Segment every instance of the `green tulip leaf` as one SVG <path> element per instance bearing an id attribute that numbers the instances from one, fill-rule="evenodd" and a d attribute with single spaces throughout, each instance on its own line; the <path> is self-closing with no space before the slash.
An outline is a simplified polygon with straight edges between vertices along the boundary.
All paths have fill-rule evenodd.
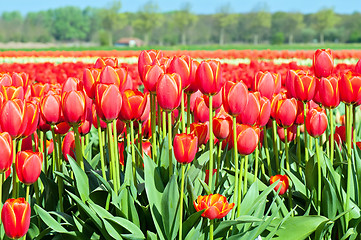
<path id="1" fill-rule="evenodd" d="M 68 231 L 58 222 L 46 211 L 39 206 L 35 204 L 34 209 L 35 209 L 37 213 L 46 225 L 56 232 L 61 233 L 67 233 Z"/>
<path id="2" fill-rule="evenodd" d="M 68 160 L 69 158 L 69 162 L 74 173 L 74 175 L 76 182 L 76 187 L 79 193 L 81 200 L 84 202 L 88 200 L 89 200 L 89 182 L 88 178 L 86 174 L 80 167 L 74 159 L 72 159 L 69 155 Z"/>

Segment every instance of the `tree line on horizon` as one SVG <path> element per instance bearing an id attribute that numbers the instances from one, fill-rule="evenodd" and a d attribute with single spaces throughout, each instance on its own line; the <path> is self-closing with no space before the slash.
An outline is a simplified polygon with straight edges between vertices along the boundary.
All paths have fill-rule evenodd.
<path id="1" fill-rule="evenodd" d="M 252 43 L 256 44 L 263 43 L 279 44 L 286 43 L 336 42 L 345 43 L 354 43 L 361 42 L 361 12 L 356 12 L 349 14 L 338 14 L 331 8 L 325 8 L 315 13 L 305 14 L 294 12 L 279 12 L 271 13 L 263 7 L 248 13 L 233 13 L 230 5 L 226 4 L 218 8 L 215 14 L 196 14 L 192 13 L 190 4 L 186 4 L 176 11 L 161 13 L 157 5 L 151 1 L 146 3 L 136 12 L 121 12 L 121 1 L 114 1 L 105 8 L 94 8 L 88 7 L 84 9 L 72 6 L 59 8 L 36 12 L 31 12 L 23 16 L 19 11 L 3 12 L 0 18 L 0 42 L 72 42 L 77 41 L 98 43 L 102 45 L 112 45 L 119 39 L 125 37 L 135 37 L 143 40 L 144 45 L 215 44 Z"/>

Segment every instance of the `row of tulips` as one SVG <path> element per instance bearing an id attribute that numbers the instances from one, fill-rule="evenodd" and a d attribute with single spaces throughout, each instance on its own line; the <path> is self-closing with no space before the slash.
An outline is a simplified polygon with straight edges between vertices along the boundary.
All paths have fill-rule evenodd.
<path id="1" fill-rule="evenodd" d="M 7 200 L 2 210 L 2 219 L 6 235 L 11 238 L 18 238 L 24 235 L 29 227 L 30 208 L 28 203 L 33 195 L 36 201 L 33 205 L 38 217 L 38 230 L 42 229 L 40 219 L 54 231 L 64 233 L 59 226 L 54 228 L 55 220 L 40 207 L 47 209 L 45 195 L 47 179 L 52 179 L 57 186 L 58 203 L 54 204 L 57 211 L 65 215 L 73 211 L 71 204 L 81 205 L 84 210 L 90 207 L 99 215 L 108 231 L 107 219 L 112 216 L 109 206 L 119 207 L 123 217 L 132 222 L 138 222 L 141 235 L 154 228 L 159 238 L 163 239 L 191 237 L 186 233 L 199 219 L 192 215 L 187 199 L 193 203 L 196 210 L 204 217 L 210 219 L 209 226 L 203 223 L 204 230 L 196 230 L 212 240 L 216 233 L 235 237 L 243 231 L 235 226 L 244 222 L 241 214 L 255 186 L 266 182 L 280 194 L 285 194 L 296 174 L 302 183 L 308 163 L 317 160 L 317 189 L 315 193 L 315 213 L 321 217 L 322 195 L 321 191 L 322 179 L 321 168 L 325 157 L 321 149 L 323 133 L 329 128 L 331 141 L 326 141 L 328 160 L 334 165 L 334 123 L 332 110 L 343 101 L 346 107 L 346 129 L 338 135 L 345 135 L 347 146 L 347 176 L 344 212 L 345 227 L 332 232 L 330 236 L 337 236 L 349 230 L 348 223 L 352 216 L 348 213 L 351 202 L 357 202 L 351 191 L 352 161 L 351 135 L 356 106 L 360 104 L 361 75 L 360 60 L 352 72 L 344 73 L 339 77 L 334 72 L 333 56 L 330 50 L 317 50 L 314 56 L 313 71 L 299 70 L 289 70 L 283 81 L 281 73 L 257 72 L 253 82 L 245 82 L 240 79 L 227 80 L 222 73 L 222 65 L 216 59 L 198 62 L 187 55 L 170 57 L 165 57 L 163 51 L 141 51 L 138 63 L 138 72 L 145 91 L 133 90 L 134 86 L 126 68 L 118 66 L 117 59 L 109 58 L 99 59 L 92 68 L 85 68 L 81 79 L 69 78 L 61 85 L 37 83 L 29 85 L 30 81 L 26 73 L 2 75 L 0 126 L 2 132 L 0 148 L 7 154 L 0 164 L 2 173 L 7 172 L 13 163 L 11 178 L 11 193 L 14 199 Z M 118 196 L 136 198 L 142 206 L 150 206 L 150 216 L 154 223 L 148 228 L 139 224 L 139 212 L 134 206 L 131 216 L 124 212 L 125 205 L 117 205 Z M 95 173 L 89 169 L 98 170 L 101 175 L 96 175 L 102 186 L 107 189 L 108 195 L 104 208 L 94 203 L 89 194 L 88 176 Z M 190 188 L 190 174 L 197 169 L 202 156 L 206 158 L 201 167 L 208 169 L 198 173 L 204 176 L 193 190 L 185 195 L 185 187 Z M 294 202 L 292 191 L 288 191 L 288 210 L 290 215 L 300 215 L 302 208 Z M 167 192 L 167 197 L 179 202 L 179 209 L 170 206 L 167 210 L 162 209 L 167 202 L 158 200 Z M 94 216 L 89 216 L 98 228 L 97 234 L 110 239 Z M 218 219 L 223 218 L 233 209 L 223 230 L 213 231 L 223 225 Z M 268 147 L 269 129 L 272 133 L 273 150 L 271 155 Z M 192 191 L 209 194 L 190 199 Z M 290 158 L 291 147 L 297 148 L 296 160 Z M 166 215 L 171 217 L 173 229 L 164 223 Z M 90 206 L 85 206 L 78 203 L 75 193 Z M 309 135 L 315 139 L 315 154 L 311 156 L 313 149 Z M 110 234 L 113 238 L 123 231 L 113 229 Z M 167 185 L 160 195 L 155 195 L 163 183 Z M 19 181 L 27 185 L 25 194 L 19 186 Z M 168 193 L 177 183 L 178 174 L 180 188 Z M 53 151 L 49 151 L 46 141 L 51 139 Z M 231 204 L 219 192 L 230 197 Z M 78 230 L 76 234 L 87 236 L 85 232 Z M 256 236 L 269 234 L 261 230 Z M 284 145 L 278 143 L 277 132 Z M 304 135 L 299 134 L 304 123 Z M 159 221 L 159 210 L 164 214 Z M 27 200 L 17 198 L 23 194 Z M 281 201 L 276 193 L 274 200 Z M 324 107 L 329 111 L 328 120 Z M 76 188 L 69 191 L 74 183 Z M 229 185 L 224 190 L 225 181 Z M 245 221 L 255 223 L 255 219 Z M 43 180 L 38 179 L 43 173 Z M 260 157 L 263 152 L 266 157 Z"/>
<path id="2" fill-rule="evenodd" d="M 178 55 L 176 56 L 187 55 L 193 58 L 214 59 L 218 58 L 221 59 L 225 58 L 232 59 L 237 58 L 260 59 L 275 59 L 279 58 L 290 59 L 294 58 L 305 59 L 312 59 L 314 51 L 310 50 L 278 50 L 280 51 L 272 50 L 218 50 L 214 51 L 204 50 L 165 50 L 164 52 L 167 56 L 171 56 Z M 141 51 L 139 50 L 134 51 L 130 50 L 122 51 L 124 50 L 112 50 L 108 51 L 100 50 L 93 50 L 89 51 L 4 51 L 0 52 L 0 57 L 60 57 L 58 56 L 67 57 L 97 57 L 101 56 L 111 58 L 117 57 L 121 58 L 138 57 Z M 360 59 L 361 55 L 361 50 L 336 50 L 332 52 L 335 59 L 344 59 L 351 58 Z"/>

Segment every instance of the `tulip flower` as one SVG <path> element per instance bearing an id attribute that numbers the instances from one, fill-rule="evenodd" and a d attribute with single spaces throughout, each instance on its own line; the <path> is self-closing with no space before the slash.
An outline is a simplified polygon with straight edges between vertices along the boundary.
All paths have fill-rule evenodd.
<path id="1" fill-rule="evenodd" d="M 116 58 L 111 58 L 105 57 L 107 58 L 98 58 L 95 63 L 94 66 L 94 68 L 103 68 L 107 66 L 110 66 L 114 68 L 118 66 L 118 59 Z"/>
<path id="2" fill-rule="evenodd" d="M 292 141 L 296 138 L 297 132 L 297 124 L 296 126 L 295 124 L 290 127 L 286 129 L 281 127 L 277 127 L 277 132 L 279 137 L 281 141 L 285 143 L 285 131 L 287 131 L 287 139 L 288 143 Z"/>
<path id="3" fill-rule="evenodd" d="M 279 191 L 279 195 L 282 195 L 286 192 L 289 187 L 289 180 L 287 176 L 288 175 L 275 175 L 270 178 L 270 183 L 271 185 L 276 182 L 279 181 L 277 185 L 276 185 L 274 189 L 276 192 Z M 280 191 L 279 189 L 280 187 Z"/>
<path id="4" fill-rule="evenodd" d="M 203 94 L 208 95 L 214 95 L 220 91 L 223 86 L 226 80 L 222 78 L 221 73 L 221 65 L 219 61 L 213 60 L 208 60 L 206 61 L 202 61 L 198 67 L 197 69 L 196 76 L 197 81 L 199 89 Z"/>
<path id="5" fill-rule="evenodd" d="M 159 59 L 163 57 L 163 52 L 156 50 L 144 50 L 139 54 L 138 61 L 138 71 L 140 78 L 142 82 L 144 81 L 144 77 L 145 73 L 144 70 L 146 65 L 151 65 L 155 59 Z"/>
<path id="6" fill-rule="evenodd" d="M 68 155 L 72 157 L 74 159 L 76 159 L 75 154 L 75 138 L 74 133 L 73 131 L 69 131 L 65 136 L 63 140 L 61 150 L 65 160 L 67 162 L 69 161 L 68 156 Z"/>
<path id="7" fill-rule="evenodd" d="M 41 98 L 40 105 L 40 113 L 42 117 L 47 123 L 52 124 L 56 124 L 60 122 L 62 113 L 61 106 L 61 99 L 60 95 L 56 94 L 49 94 Z"/>
<path id="8" fill-rule="evenodd" d="M 197 136 L 198 140 L 198 146 L 200 146 L 207 143 L 209 139 L 208 128 L 209 123 L 207 122 L 205 123 L 192 123 L 190 126 L 190 132 Z"/>
<path id="9" fill-rule="evenodd" d="M 222 140 L 226 139 L 231 131 L 232 125 L 232 118 L 228 115 L 220 115 L 213 118 L 213 132 L 216 138 L 220 140 Z"/>
<path id="10" fill-rule="evenodd" d="M 36 131 L 32 134 L 34 135 L 31 135 L 22 139 L 22 142 L 21 151 L 24 151 L 29 150 L 29 151 L 33 150 L 33 137 L 34 139 L 35 151 L 38 151 L 39 143 L 39 138 L 37 133 Z"/>
<path id="11" fill-rule="evenodd" d="M 33 134 L 35 131 L 37 129 L 40 118 L 40 113 L 38 105 L 32 102 L 26 100 L 25 103 L 24 123 L 26 126 L 26 127 L 23 133 L 21 134 L 23 138 L 25 138 Z"/>
<path id="12" fill-rule="evenodd" d="M 349 104 L 353 104 L 357 103 L 359 105 L 361 102 L 361 75 L 350 71 L 345 74 L 342 75 L 340 80 L 338 81 L 338 85 L 340 93 L 340 100 L 345 103 Z"/>
<path id="13" fill-rule="evenodd" d="M 30 206 L 28 202 L 26 202 L 24 198 L 19 198 L 17 199 L 10 199 L 6 200 L 1 212 L 1 218 L 4 228 L 6 236 L 12 239 L 16 239 L 20 238 L 26 234 L 28 230 L 30 225 L 30 221 L 31 211 Z"/>
<path id="14" fill-rule="evenodd" d="M 125 68 L 114 68 L 110 66 L 105 66 L 107 67 L 103 68 L 99 76 L 99 82 L 105 84 L 114 84 L 118 87 L 120 92 L 123 92 L 125 89 L 128 77 L 128 70 Z"/>
<path id="15" fill-rule="evenodd" d="M 21 86 L 18 87 L 10 86 L 7 87 L 1 86 L 0 90 L 5 97 L 6 101 L 7 100 L 19 99 L 24 100 L 25 95 L 24 88 Z"/>
<path id="16" fill-rule="evenodd" d="M 293 98 L 291 99 L 282 99 L 277 102 L 276 114 L 275 118 L 278 125 L 285 128 L 290 127 L 294 122 L 296 118 L 297 114 L 297 100 Z"/>
<path id="17" fill-rule="evenodd" d="M 294 88 L 295 98 L 303 102 L 311 100 L 314 97 L 316 89 L 316 77 L 315 79 L 312 75 L 304 74 L 297 74 L 294 79 Z"/>
<path id="18" fill-rule="evenodd" d="M 191 59 L 191 72 L 188 79 L 190 84 L 189 85 L 185 90 L 186 95 L 187 94 L 191 94 L 197 92 L 199 89 L 196 79 L 196 74 L 198 67 L 200 63 L 197 61 L 193 59 Z"/>
<path id="19" fill-rule="evenodd" d="M 62 85 L 62 93 L 73 91 L 82 91 L 83 89 L 83 83 L 79 81 L 79 79 L 73 77 L 69 77 Z"/>
<path id="20" fill-rule="evenodd" d="M 24 101 L 23 101 L 19 99 L 15 99 L 13 100 L 9 100 L 5 101 L 1 109 L 0 114 L 0 122 L 1 130 L 4 132 L 8 132 L 13 139 L 19 138 L 24 132 L 27 126 L 27 121 L 30 116 L 26 114 L 26 107 Z"/>
<path id="21" fill-rule="evenodd" d="M 333 63 L 333 57 L 332 53 L 330 49 L 319 49 L 314 53 L 313 60 L 313 67 L 315 75 L 315 76 L 319 78 L 324 77 L 328 77 L 332 74 L 334 61 Z"/>
<path id="22" fill-rule="evenodd" d="M 119 90 L 115 85 L 111 84 L 112 85 L 102 84 L 98 84 L 96 88 L 96 94 L 95 101 L 96 111 L 100 118 L 101 119 L 107 122 L 110 122 L 118 117 L 122 104 L 122 98 L 121 94 Z"/>
<path id="23" fill-rule="evenodd" d="M 122 105 L 121 109 L 119 113 L 119 119 L 126 122 L 135 120 L 140 119 L 144 111 L 147 104 L 147 96 L 145 96 L 142 92 L 135 90 L 126 90 L 122 95 Z"/>
<path id="24" fill-rule="evenodd" d="M 101 70 L 99 69 L 93 68 L 87 69 L 89 68 L 85 68 L 83 74 L 83 81 L 84 89 L 86 93 L 89 98 L 94 99 L 95 97 L 95 93 L 96 83 L 99 82 L 99 78 Z"/>
<path id="25" fill-rule="evenodd" d="M 361 74 L 361 59 L 360 59 L 355 66 L 355 73 Z"/>
<path id="26" fill-rule="evenodd" d="M 39 177 L 41 172 L 43 160 L 43 154 L 40 152 L 25 151 L 21 151 L 17 153 L 15 165 L 16 165 L 16 172 L 18 177 L 21 182 L 27 185 L 30 185 L 34 183 Z"/>
<path id="27" fill-rule="evenodd" d="M 45 83 L 46 84 L 40 83 L 33 83 L 31 86 L 31 96 L 33 97 L 37 97 L 41 98 L 43 96 L 48 92 L 50 88 L 49 84 Z"/>
<path id="28" fill-rule="evenodd" d="M 180 134 L 176 134 L 173 143 L 174 154 L 177 161 L 180 163 L 184 164 L 192 162 L 198 150 L 198 138 L 193 134 L 188 134 L 182 133 Z"/>
<path id="29" fill-rule="evenodd" d="M 268 72 L 262 72 L 260 71 L 256 73 L 253 89 L 254 91 L 258 91 L 262 97 L 265 97 L 269 99 L 272 99 L 273 95 L 274 94 L 279 92 L 281 88 L 281 75 Z"/>
<path id="30" fill-rule="evenodd" d="M 271 108 L 271 104 L 270 100 L 265 97 L 261 97 L 260 100 L 260 109 L 259 116 L 257 121 L 257 125 L 261 127 L 265 126 L 269 120 L 270 118 Z"/>
<path id="31" fill-rule="evenodd" d="M 189 78 L 192 71 L 191 66 L 192 68 L 192 61 L 191 57 L 187 55 L 184 55 L 180 57 L 174 56 L 170 62 L 170 63 L 167 69 L 167 73 L 177 73 L 180 75 L 182 84 L 182 88 L 185 89 L 189 87 L 190 83 L 190 78 Z"/>
<path id="32" fill-rule="evenodd" d="M 309 134 L 313 137 L 318 137 L 322 135 L 325 131 L 328 123 L 326 114 L 324 109 L 323 109 L 319 107 L 318 108 L 314 108 L 310 110 L 307 114 L 306 119 L 306 129 Z"/>
<path id="33" fill-rule="evenodd" d="M 329 77 L 327 78 L 321 78 L 319 83 L 318 90 L 319 98 L 320 102 L 324 107 L 329 108 L 334 108 L 338 106 L 340 102 L 339 88 L 338 83 L 339 79 L 336 77 Z"/>
<path id="34" fill-rule="evenodd" d="M 9 133 L 5 132 L 1 133 L 0 134 L 0 150 L 1 154 L 0 161 L 0 177 L 2 177 L 2 173 L 7 171 L 10 168 L 13 161 L 13 142 L 11 137 Z"/>
<path id="35" fill-rule="evenodd" d="M 252 128 L 251 126 L 242 124 L 241 125 L 237 125 L 237 149 L 239 154 L 244 155 L 248 155 L 252 153 L 256 148 L 258 146 L 259 138 L 259 129 L 257 128 Z"/>
<path id="36" fill-rule="evenodd" d="M 223 102 L 222 95 L 222 91 L 219 92 L 212 97 L 212 106 L 213 110 L 217 110 L 218 109 L 222 106 Z M 207 107 L 209 108 L 209 96 L 207 95 L 203 95 L 203 97 L 205 101 Z"/>
<path id="37" fill-rule="evenodd" d="M 166 111 L 172 111 L 180 105 L 181 99 L 182 90 L 181 81 L 180 75 L 176 73 L 172 74 L 163 74 L 159 79 L 157 83 L 156 91 L 157 93 L 157 100 L 161 108 L 165 110 Z"/>
<path id="38" fill-rule="evenodd" d="M 195 102 L 195 106 L 193 111 L 194 117 L 194 122 L 205 122 L 209 121 L 209 109 L 206 104 L 204 98 L 205 97 L 198 97 Z"/>
<path id="39" fill-rule="evenodd" d="M 248 101 L 243 112 L 240 113 L 240 115 L 238 115 L 237 120 L 240 123 L 250 125 L 252 126 L 257 123 L 258 117 L 259 119 L 260 109 L 260 97 L 258 92 L 254 92 L 256 93 L 248 93 Z"/>
<path id="40" fill-rule="evenodd" d="M 156 92 L 156 88 L 158 80 L 165 72 L 164 68 L 161 66 L 157 64 L 153 64 L 155 65 L 147 65 L 144 69 L 145 73 L 144 74 L 143 82 L 145 89 L 147 89 L 149 92 L 154 93 Z"/>
<path id="41" fill-rule="evenodd" d="M 197 211 L 205 210 L 202 214 L 202 216 L 207 218 L 211 220 L 216 219 L 214 218 L 220 219 L 224 217 L 233 209 L 235 204 L 233 203 L 229 204 L 226 198 L 226 197 L 223 196 L 219 194 L 209 194 L 211 195 L 202 196 L 198 196 L 197 200 L 193 201 L 194 206 Z"/>
<path id="42" fill-rule="evenodd" d="M 242 113 L 245 109 L 248 101 L 248 91 L 246 86 L 243 82 L 233 83 L 235 82 L 228 81 L 224 86 L 222 93 L 223 105 L 224 108 L 226 112 L 232 116 L 237 116 Z"/>
<path id="43" fill-rule="evenodd" d="M 86 111 L 85 104 L 85 96 L 83 92 L 81 91 L 77 91 L 73 90 L 68 92 L 64 92 L 62 96 L 62 109 L 64 116 L 65 121 L 72 125 L 73 124 L 79 125 L 81 121 L 85 118 L 85 109 Z"/>

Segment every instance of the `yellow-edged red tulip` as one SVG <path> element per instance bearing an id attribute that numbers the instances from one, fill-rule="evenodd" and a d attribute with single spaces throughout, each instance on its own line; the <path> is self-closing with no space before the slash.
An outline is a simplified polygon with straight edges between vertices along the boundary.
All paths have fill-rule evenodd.
<path id="1" fill-rule="evenodd" d="M 229 204 L 225 196 L 223 196 L 219 194 L 209 194 L 211 195 L 202 196 L 198 196 L 197 201 L 196 199 L 193 203 L 196 210 L 199 211 L 205 210 L 202 214 L 202 216 L 207 218 L 211 220 L 216 219 L 220 219 L 224 217 L 234 208 L 235 204 L 233 203 Z"/>
<path id="2" fill-rule="evenodd" d="M 180 105 L 181 100 L 182 88 L 180 75 L 176 73 L 172 73 L 174 74 L 163 74 L 159 79 L 157 83 L 156 89 L 157 95 L 157 100 L 161 108 L 167 111 L 172 111 Z"/>
<path id="3" fill-rule="evenodd" d="M 342 75 L 340 80 L 338 81 L 338 85 L 340 93 L 340 100 L 345 103 L 350 104 L 356 104 L 354 103 L 360 104 L 361 98 L 361 74 L 354 73 L 350 71 L 345 74 Z"/>
<path id="4" fill-rule="evenodd" d="M 306 129 L 310 136 L 314 137 L 318 137 L 322 135 L 325 131 L 327 127 L 328 123 L 327 116 L 325 110 L 319 107 L 317 107 L 309 110 L 306 116 Z"/>
<path id="5" fill-rule="evenodd" d="M 293 98 L 289 99 L 280 99 L 277 103 L 276 111 L 275 114 L 276 114 L 275 118 L 278 125 L 285 128 L 289 127 L 293 124 L 296 119 L 297 113 L 297 100 Z"/>
<path id="6" fill-rule="evenodd" d="M 43 154 L 40 152 L 25 151 L 21 151 L 17 153 L 15 165 L 16 165 L 16 173 L 18 177 L 19 181 L 27 185 L 30 185 L 34 183 L 39 177 L 41 172 L 43 160 Z"/>
<path id="7" fill-rule="evenodd" d="M 112 84 L 109 85 L 105 84 L 98 84 L 96 88 L 96 96 L 95 101 L 96 111 L 100 118 L 104 121 L 109 122 L 117 118 L 119 114 L 120 110 L 122 106 L 122 97 L 120 92 L 116 85 Z"/>
<path id="8" fill-rule="evenodd" d="M 332 53 L 330 49 L 317 49 L 313 57 L 313 67 L 315 75 L 315 76 L 319 78 L 324 77 L 329 77 L 332 73 L 334 65 Z"/>
<path id="9" fill-rule="evenodd" d="M 221 74 L 221 65 L 219 61 L 213 60 L 207 60 L 201 62 L 197 69 L 196 76 L 197 81 L 199 90 L 204 94 L 207 95 L 214 95 L 218 93 L 224 85 L 225 81 L 222 77 Z"/>
<path id="10" fill-rule="evenodd" d="M 243 124 L 237 125 L 237 149 L 240 155 L 248 155 L 252 153 L 256 148 L 258 145 L 260 134 L 260 132 L 258 128 L 252 127 L 248 125 Z"/>
<path id="11" fill-rule="evenodd" d="M 10 168 L 13 161 L 13 142 L 11 136 L 6 132 L 2 132 L 4 133 L 0 133 L 0 150 L 1 154 L 0 161 L 0 174 L 7 171 Z"/>
<path id="12" fill-rule="evenodd" d="M 144 50 L 139 54 L 138 61 L 138 71 L 141 81 L 144 81 L 144 77 L 145 73 L 144 70 L 147 65 L 151 65 L 155 59 L 161 59 L 163 56 L 163 52 L 162 52 L 158 50 Z"/>
<path id="13" fill-rule="evenodd" d="M 190 134 L 183 133 L 179 134 L 176 134 L 173 143 L 173 147 L 174 153 L 176 160 L 180 163 L 185 164 L 189 163 L 193 161 L 198 150 L 198 138 L 192 133 Z"/>
<path id="14" fill-rule="evenodd" d="M 135 90 L 125 90 L 123 94 L 122 95 L 122 105 L 121 109 L 119 113 L 119 119 L 126 122 L 135 120 L 140 119 L 145 109 L 147 102 L 147 96 L 145 96 L 142 92 Z"/>
<path id="15" fill-rule="evenodd" d="M 248 91 L 246 86 L 242 81 L 237 83 L 235 83 L 231 81 L 227 81 L 224 86 L 222 92 L 223 106 L 226 112 L 232 116 L 237 116 L 242 113 L 245 109 L 248 101 Z"/>
<path id="16" fill-rule="evenodd" d="M 289 187 L 289 180 L 287 176 L 288 175 L 275 175 L 270 178 L 270 183 L 271 185 L 279 180 L 278 184 L 276 185 L 274 189 L 276 192 L 279 191 L 279 195 L 283 195 L 287 190 Z M 280 191 L 279 189 L 280 187 Z"/>

